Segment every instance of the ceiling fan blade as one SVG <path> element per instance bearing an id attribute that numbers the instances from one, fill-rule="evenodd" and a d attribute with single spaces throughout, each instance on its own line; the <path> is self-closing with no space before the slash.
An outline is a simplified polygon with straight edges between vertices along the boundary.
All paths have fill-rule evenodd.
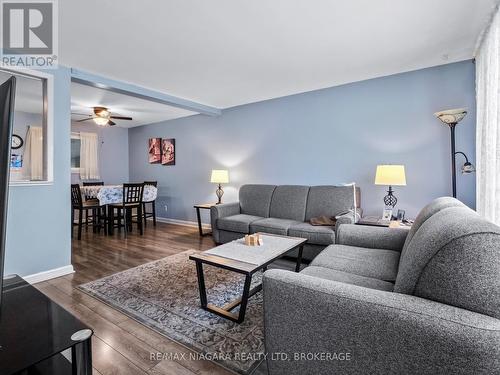
<path id="1" fill-rule="evenodd" d="M 92 115 L 90 115 L 86 113 L 87 114 L 81 113 L 71 112 L 71 115 L 76 115 L 89 117 L 90 116 Z"/>
<path id="2" fill-rule="evenodd" d="M 116 123 L 110 120 L 108 120 L 108 125 L 112 126 L 116 125 Z"/>
<path id="3" fill-rule="evenodd" d="M 76 120 L 76 122 L 81 122 L 91 120 L 94 118 L 90 117 L 85 119 L 80 120 Z"/>
<path id="4" fill-rule="evenodd" d="M 132 120 L 132 118 L 131 117 L 123 116 L 113 116 L 115 115 L 109 117 L 113 119 L 126 120 Z"/>

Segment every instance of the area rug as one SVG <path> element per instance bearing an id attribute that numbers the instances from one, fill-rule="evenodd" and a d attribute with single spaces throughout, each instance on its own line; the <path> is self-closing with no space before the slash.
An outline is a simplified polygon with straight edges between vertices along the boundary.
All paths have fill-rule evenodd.
<path id="1" fill-rule="evenodd" d="M 102 301 L 161 334 L 202 354 L 202 358 L 210 359 L 229 369 L 242 374 L 251 374 L 261 362 L 264 350 L 262 300 L 262 292 L 258 293 L 249 299 L 245 320 L 241 325 L 217 316 L 200 308 L 196 270 L 194 261 L 189 260 L 189 255 L 199 253 L 193 249 L 146 264 L 91 282 L 79 286 L 79 289 Z M 208 302 L 221 306 L 240 296 L 243 288 L 243 276 L 226 270 L 204 265 Z M 257 272 L 252 279 L 253 284 L 261 282 L 262 274 Z"/>

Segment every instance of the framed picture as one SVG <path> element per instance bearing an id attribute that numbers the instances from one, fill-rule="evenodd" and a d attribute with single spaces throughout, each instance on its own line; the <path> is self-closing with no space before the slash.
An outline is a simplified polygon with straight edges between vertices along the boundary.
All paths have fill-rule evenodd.
<path id="1" fill-rule="evenodd" d="M 22 155 L 16 154 L 11 154 L 11 157 L 10 168 L 14 170 L 20 170 L 22 167 L 22 161 L 23 163 Z"/>
<path id="2" fill-rule="evenodd" d="M 160 163 L 161 161 L 161 138 L 150 138 L 149 141 L 148 155 L 149 155 L 148 159 L 150 164 Z"/>
<path id="3" fill-rule="evenodd" d="M 382 217 L 382 221 L 390 221 L 392 218 L 392 209 L 384 209 L 383 212 Z"/>
<path id="4" fill-rule="evenodd" d="M 175 139 L 162 139 L 162 153 L 161 164 L 164 165 L 175 165 Z"/>

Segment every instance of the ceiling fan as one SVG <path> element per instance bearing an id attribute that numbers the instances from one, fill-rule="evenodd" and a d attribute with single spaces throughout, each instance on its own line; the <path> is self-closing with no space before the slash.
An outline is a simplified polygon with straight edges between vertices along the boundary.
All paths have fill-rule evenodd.
<path id="1" fill-rule="evenodd" d="M 124 116 L 112 115 L 110 111 L 105 107 L 98 106 L 93 108 L 94 115 L 87 115 L 76 113 L 72 113 L 78 115 L 88 116 L 89 117 L 81 120 L 77 120 L 76 122 L 81 122 L 85 121 L 92 120 L 98 125 L 103 126 L 108 125 L 112 126 L 117 124 L 111 120 L 113 119 L 120 120 L 132 120 L 131 117 Z"/>

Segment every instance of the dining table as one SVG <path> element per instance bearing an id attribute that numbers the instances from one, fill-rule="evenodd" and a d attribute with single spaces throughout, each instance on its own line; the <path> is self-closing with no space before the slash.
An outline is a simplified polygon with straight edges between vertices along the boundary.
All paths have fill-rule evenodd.
<path id="1" fill-rule="evenodd" d="M 92 185 L 90 186 L 83 186 L 80 188 L 83 196 L 86 200 L 91 199 L 98 199 L 100 206 L 105 207 L 111 204 L 121 204 L 123 200 L 123 185 Z M 142 202 L 151 202 L 155 200 L 158 192 L 157 187 L 150 185 L 144 185 L 143 196 Z M 108 219 L 107 232 L 109 235 L 113 235 L 113 213 L 111 207 L 107 213 Z"/>
<path id="2" fill-rule="evenodd" d="M 93 185 L 91 186 L 85 186 L 81 187 L 81 191 L 83 196 L 87 199 L 98 199 L 101 206 L 112 204 L 118 204 L 122 203 L 123 197 L 123 185 Z M 154 201 L 157 197 L 157 187 L 150 185 L 144 185 L 143 198 L 143 202 L 150 202 Z"/>

